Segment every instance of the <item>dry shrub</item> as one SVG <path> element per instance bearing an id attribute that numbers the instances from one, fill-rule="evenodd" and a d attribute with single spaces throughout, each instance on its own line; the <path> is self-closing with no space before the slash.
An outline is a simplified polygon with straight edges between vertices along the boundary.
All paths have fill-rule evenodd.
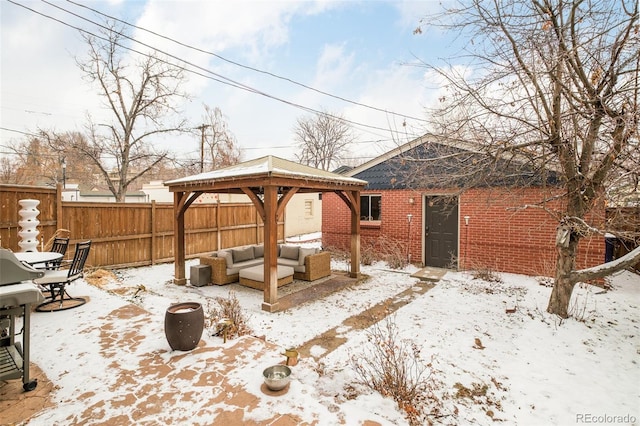
<path id="1" fill-rule="evenodd" d="M 212 331 L 212 335 L 219 335 L 223 330 L 221 326 L 222 320 L 229 320 L 230 324 L 227 328 L 227 339 L 249 334 L 253 332 L 249 326 L 240 304 L 234 292 L 229 292 L 228 298 L 218 297 L 214 299 L 218 306 L 216 307 L 207 306 L 207 325 Z"/>
<path id="2" fill-rule="evenodd" d="M 381 236 L 374 240 L 369 240 L 363 245 L 363 249 L 361 252 L 361 260 L 363 264 L 369 265 L 375 261 L 385 261 L 389 267 L 393 269 L 402 269 L 408 265 L 408 255 L 406 243 L 395 239 L 384 236 Z"/>
<path id="3" fill-rule="evenodd" d="M 362 265 L 370 265 L 376 261 L 385 261 L 390 268 L 395 269 L 402 269 L 408 265 L 408 256 L 406 244 L 401 241 L 382 236 L 374 240 L 368 239 L 362 242 L 360 253 L 360 261 Z M 342 260 L 347 263 L 351 261 L 351 256 L 350 252 L 334 248 L 326 248 L 323 250 L 331 252 L 332 258 Z"/>
<path id="4" fill-rule="evenodd" d="M 342 261 L 346 262 L 347 264 L 350 260 L 350 252 L 344 250 L 336 247 L 329 246 L 325 246 L 324 248 L 323 246 L 323 251 L 329 252 L 331 254 L 331 258 L 335 260 Z"/>
<path id="5" fill-rule="evenodd" d="M 480 279 L 489 282 L 493 282 L 502 283 L 503 281 L 499 274 L 494 271 L 490 268 L 482 268 L 476 269 L 472 271 L 472 275 L 474 279 Z"/>
<path id="6" fill-rule="evenodd" d="M 365 243 L 362 247 L 360 255 L 361 255 L 361 264 L 367 266 L 372 264 L 379 259 L 379 255 L 376 249 L 373 244 L 369 243 Z"/>
<path id="7" fill-rule="evenodd" d="M 402 269 L 408 265 L 408 254 L 406 244 L 398 240 L 382 237 L 381 236 L 379 245 L 383 258 L 390 268 L 395 269 Z"/>
<path id="8" fill-rule="evenodd" d="M 470 268 L 470 273 L 474 279 L 479 279 L 483 280 L 487 282 L 491 282 L 502 283 L 503 281 L 500 275 L 492 268 L 490 266 L 478 263 L 473 263 Z"/>
<path id="9" fill-rule="evenodd" d="M 409 264 L 406 243 L 383 236 L 373 239 L 363 239 L 360 249 L 360 264 L 370 266 L 373 262 L 384 261 L 392 269 L 402 269 Z M 348 263 L 351 261 L 351 252 L 342 250 L 334 247 L 325 247 L 324 250 L 331 252 L 331 257 L 337 260 L 342 260 Z"/>
<path id="10" fill-rule="evenodd" d="M 536 280 L 540 285 L 548 287 L 553 287 L 555 274 L 555 262 L 549 261 L 543 259 L 537 271 L 534 271 L 534 275 Z"/>
<path id="11" fill-rule="evenodd" d="M 595 301 L 593 304 L 593 308 L 589 307 L 591 306 L 590 297 L 593 301 L 593 286 L 585 283 L 579 283 L 577 286 L 579 291 L 574 291 L 571 298 L 568 309 L 568 315 L 577 321 L 586 323 L 594 320 L 597 313 L 595 306 Z"/>
<path id="12" fill-rule="evenodd" d="M 393 398 L 400 409 L 404 411 L 410 425 L 422 425 L 431 423 L 427 416 L 439 411 L 440 402 L 434 397 L 435 381 L 433 377 L 432 361 L 426 362 L 420 357 L 420 350 L 414 342 L 400 338 L 395 320 L 395 316 L 391 316 L 371 327 L 367 334 L 368 344 L 364 348 L 363 353 L 355 354 L 350 357 L 351 364 L 355 371 L 358 383 L 376 391 L 384 396 Z"/>

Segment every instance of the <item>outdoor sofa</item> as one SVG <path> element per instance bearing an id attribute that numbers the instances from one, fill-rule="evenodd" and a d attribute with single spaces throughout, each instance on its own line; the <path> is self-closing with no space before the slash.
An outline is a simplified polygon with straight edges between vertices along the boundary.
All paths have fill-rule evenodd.
<path id="1" fill-rule="evenodd" d="M 215 252 L 210 255 L 199 257 L 200 265 L 211 265 L 211 280 L 213 284 L 221 285 L 238 282 L 240 270 L 264 264 L 264 246 L 260 244 L 222 250 Z M 277 250 L 278 254 L 277 264 L 294 268 L 294 279 L 312 281 L 331 275 L 331 270 L 330 264 L 331 260 L 330 253 L 314 248 L 305 248 L 293 245 L 278 245 Z"/>

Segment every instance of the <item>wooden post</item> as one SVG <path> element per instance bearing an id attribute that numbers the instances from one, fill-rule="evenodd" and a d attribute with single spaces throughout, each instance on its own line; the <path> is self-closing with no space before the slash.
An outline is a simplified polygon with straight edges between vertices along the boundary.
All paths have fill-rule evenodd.
<path id="1" fill-rule="evenodd" d="M 277 271 L 277 188 L 273 186 L 266 186 L 264 189 L 264 208 L 265 212 L 264 243 L 264 301 L 262 305 L 262 309 L 269 312 L 274 312 L 278 310 L 277 283 L 278 285 Z"/>
<path id="2" fill-rule="evenodd" d="M 215 249 L 216 251 L 222 249 L 221 244 L 221 237 L 220 216 L 220 212 L 221 206 L 220 201 L 219 194 L 216 194 L 217 197 L 215 207 L 215 222 L 216 244 Z"/>
<path id="3" fill-rule="evenodd" d="M 175 192 L 174 195 L 174 268 L 175 273 L 174 283 L 180 285 L 186 285 L 185 264 L 185 246 L 184 215 L 185 213 L 183 208 L 185 192 Z"/>
<path id="4" fill-rule="evenodd" d="M 64 229 L 63 222 L 63 217 L 62 194 L 62 187 L 59 182 L 56 186 L 56 214 L 55 223 L 56 229 Z"/>
<path id="5" fill-rule="evenodd" d="M 255 210 L 254 220 L 255 224 L 255 240 L 256 244 L 260 244 L 260 232 L 261 234 L 260 224 L 262 221 L 262 219 L 257 208 Z M 255 203 L 254 206 L 255 208 Z"/>
<path id="6" fill-rule="evenodd" d="M 354 206 L 350 209 L 351 213 L 351 266 L 350 277 L 355 278 L 359 277 L 360 263 L 360 195 L 359 191 L 353 191 L 350 198 Z"/>
<path id="7" fill-rule="evenodd" d="M 151 265 L 154 265 L 156 262 L 156 253 L 155 249 L 157 242 L 156 235 L 157 231 L 156 224 L 156 201 L 152 199 L 151 204 L 151 248 Z"/>

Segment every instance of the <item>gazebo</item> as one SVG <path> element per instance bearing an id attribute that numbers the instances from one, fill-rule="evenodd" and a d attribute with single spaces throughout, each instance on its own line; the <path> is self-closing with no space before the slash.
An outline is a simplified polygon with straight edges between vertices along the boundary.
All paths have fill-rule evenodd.
<path id="1" fill-rule="evenodd" d="M 360 192 L 368 182 L 362 180 L 343 176 L 272 156 L 267 156 L 224 168 L 165 182 L 170 192 L 174 192 L 174 222 L 175 284 L 186 285 L 185 270 L 185 241 L 184 218 L 186 210 L 202 193 L 225 193 L 246 194 L 254 204 L 264 224 L 264 300 L 261 309 L 271 312 L 278 311 L 277 282 L 277 220 L 284 212 L 285 206 L 294 194 L 309 192 L 334 192 L 348 205 L 351 215 L 351 254 L 350 277 L 358 277 L 360 260 Z"/>

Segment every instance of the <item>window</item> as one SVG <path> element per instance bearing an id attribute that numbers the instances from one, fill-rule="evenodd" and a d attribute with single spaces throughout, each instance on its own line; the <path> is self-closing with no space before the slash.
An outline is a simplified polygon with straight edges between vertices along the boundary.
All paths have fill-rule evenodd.
<path id="1" fill-rule="evenodd" d="M 362 195 L 360 200 L 361 204 L 360 209 L 361 207 L 361 221 L 377 221 L 381 220 L 381 195 Z"/>
<path id="2" fill-rule="evenodd" d="M 307 218 L 312 218 L 313 216 L 313 200 L 311 199 L 308 199 L 304 200 L 304 217 Z"/>

